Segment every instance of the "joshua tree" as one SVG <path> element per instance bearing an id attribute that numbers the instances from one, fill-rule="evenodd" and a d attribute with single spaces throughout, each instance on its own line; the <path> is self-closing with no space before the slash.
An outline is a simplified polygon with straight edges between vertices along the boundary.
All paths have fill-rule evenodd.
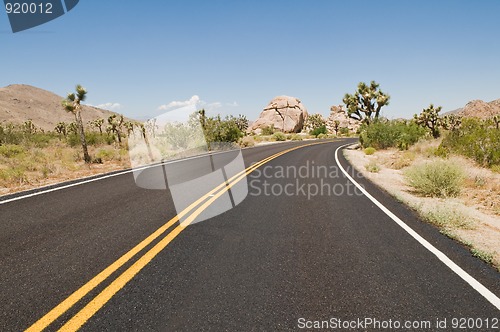
<path id="1" fill-rule="evenodd" d="M 440 132 L 439 127 L 443 125 L 443 120 L 439 117 L 439 113 L 443 107 L 440 106 L 435 109 L 433 104 L 430 104 L 430 106 L 422 111 L 419 115 L 415 114 L 414 119 L 418 125 L 425 127 L 430 129 L 431 133 L 434 138 L 438 138 L 440 136 Z"/>
<path id="2" fill-rule="evenodd" d="M 241 113 L 235 120 L 236 125 L 240 131 L 244 132 L 247 130 L 249 122 L 245 115 L 241 115 Z"/>
<path id="3" fill-rule="evenodd" d="M 65 138 L 67 134 L 67 124 L 63 122 L 59 122 L 54 129 L 59 135 L 63 135 Z"/>
<path id="4" fill-rule="evenodd" d="M 338 136 L 338 132 L 340 128 L 340 122 L 339 120 L 335 120 L 333 123 L 333 128 L 335 132 L 335 135 Z"/>
<path id="5" fill-rule="evenodd" d="M 85 163 L 91 163 L 91 158 L 88 152 L 87 144 L 81 114 L 81 102 L 85 100 L 87 92 L 81 85 L 76 85 L 76 93 L 70 93 L 66 96 L 68 97 L 61 102 L 66 111 L 73 113 L 75 115 L 75 119 L 82 147 L 84 158 Z"/>
<path id="6" fill-rule="evenodd" d="M 124 120 L 123 115 L 117 116 L 115 113 L 108 118 L 108 126 L 107 130 L 112 132 L 117 135 L 118 141 L 120 144 L 121 142 L 121 131 Z"/>
<path id="7" fill-rule="evenodd" d="M 499 130 L 500 126 L 500 115 L 495 115 L 493 118 L 493 120 L 496 126 L 496 129 Z"/>
<path id="8" fill-rule="evenodd" d="M 31 135 L 35 133 L 37 129 L 36 130 L 36 126 L 33 123 L 31 119 L 29 119 L 23 123 L 23 129 L 26 134 Z"/>
<path id="9" fill-rule="evenodd" d="M 127 122 L 123 122 L 125 123 L 123 124 L 127 131 L 127 136 L 131 136 L 129 135 L 134 132 L 134 128 L 135 124 L 134 123 L 130 121 L 125 121 Z"/>
<path id="10" fill-rule="evenodd" d="M 100 118 L 98 119 L 96 119 L 90 122 L 90 126 L 94 127 L 95 128 L 99 129 L 99 131 L 101 135 L 103 134 L 102 127 L 104 123 L 104 119 Z"/>
<path id="11" fill-rule="evenodd" d="M 322 127 L 326 125 L 326 122 L 322 115 L 318 113 L 316 113 L 308 116 L 305 126 L 307 131 L 311 131 L 318 128 Z"/>
<path id="12" fill-rule="evenodd" d="M 345 94 L 343 101 L 347 108 L 348 117 L 370 124 L 374 120 L 378 119 L 382 107 L 389 104 L 390 95 L 384 93 L 379 88 L 379 84 L 372 80 L 369 86 L 363 82 L 360 82 L 354 94 Z"/>
<path id="13" fill-rule="evenodd" d="M 459 128 L 462 122 L 462 120 L 461 116 L 454 114 L 450 114 L 445 116 L 442 118 L 442 126 L 446 129 L 453 131 L 454 131 Z"/>
<path id="14" fill-rule="evenodd" d="M 76 135 L 77 135 L 78 131 L 78 128 L 76 122 L 72 122 L 67 125 L 67 131 L 68 133 L 72 133 Z"/>

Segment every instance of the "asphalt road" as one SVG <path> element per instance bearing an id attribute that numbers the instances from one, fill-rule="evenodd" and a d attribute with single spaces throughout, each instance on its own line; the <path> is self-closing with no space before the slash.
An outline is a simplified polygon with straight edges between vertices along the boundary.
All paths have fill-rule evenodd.
<path id="1" fill-rule="evenodd" d="M 184 228 L 174 219 L 166 233 L 145 244 L 142 250 L 114 270 L 65 310 L 61 311 L 47 323 L 47 331 L 54 331 L 79 318 L 80 313 L 91 307 L 92 314 L 81 322 L 81 331 L 266 331 L 297 330 L 320 321 L 334 322 L 373 319 L 383 325 L 409 322 L 437 331 L 436 321 L 445 322 L 449 331 L 454 319 L 469 318 L 480 319 L 482 330 L 494 330 L 494 322 L 500 320 L 500 311 L 490 302 L 408 233 L 353 185 L 338 168 L 335 159 L 336 148 L 350 140 L 337 141 L 298 148 L 269 160 L 241 180 L 247 183 L 248 194 L 241 203 L 223 213 Z M 71 187 L 0 204 L 0 307 L 0 331 L 20 331 L 28 328 L 139 243 L 177 215 L 170 191 L 139 188 L 130 172 Z M 433 226 L 423 223 L 409 210 L 354 172 L 340 153 L 340 163 L 372 195 L 410 227 L 490 291 L 500 297 L 500 274 L 471 255 L 465 248 L 440 234 Z M 246 167 L 287 149 L 312 142 L 292 142 L 242 150 Z M 182 174 L 209 174 L 200 161 L 205 157 L 168 165 L 178 174 L 177 181 L 183 183 Z M 149 258 L 145 254 L 162 245 L 165 235 L 177 231 L 162 248 Z M 104 293 L 112 295 L 101 306 L 94 300 Z M 141 259 L 147 262 L 126 279 L 127 271 L 140 265 Z M 370 330 L 377 325 L 358 325 L 352 330 Z M 222 165 L 235 156 L 228 154 L 217 159 Z M 218 200 L 213 194 L 206 197 L 215 207 Z M 114 285 L 120 280 L 125 280 L 121 286 Z M 219 200 L 228 198 L 227 192 Z"/>

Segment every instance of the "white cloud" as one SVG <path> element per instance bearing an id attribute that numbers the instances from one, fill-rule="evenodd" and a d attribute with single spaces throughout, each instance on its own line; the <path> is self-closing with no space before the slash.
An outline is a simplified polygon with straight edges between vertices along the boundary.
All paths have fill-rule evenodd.
<path id="1" fill-rule="evenodd" d="M 196 106 L 199 102 L 200 104 L 200 99 L 198 95 L 193 95 L 189 100 L 183 101 L 173 101 L 167 104 L 160 105 L 157 110 L 164 110 L 164 111 L 176 108 L 178 108 L 195 105 L 193 106 Z"/>
<path id="2" fill-rule="evenodd" d="M 110 102 L 101 104 L 97 105 L 93 105 L 89 104 L 87 105 L 102 109 L 111 111 L 115 111 L 121 109 L 122 105 L 118 103 L 113 103 Z"/>
<path id="3" fill-rule="evenodd" d="M 201 106 L 207 110 L 207 111 L 211 111 L 216 109 L 222 107 L 222 104 L 219 102 L 209 103 L 201 102 L 200 105 Z"/>
<path id="4" fill-rule="evenodd" d="M 226 103 L 226 106 L 231 107 L 239 107 L 239 104 L 235 101 L 231 103 Z"/>

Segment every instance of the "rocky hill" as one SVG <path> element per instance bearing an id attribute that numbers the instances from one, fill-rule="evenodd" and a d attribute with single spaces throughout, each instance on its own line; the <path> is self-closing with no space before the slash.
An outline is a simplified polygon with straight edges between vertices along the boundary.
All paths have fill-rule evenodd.
<path id="1" fill-rule="evenodd" d="M 489 102 L 485 102 L 481 100 L 473 100 L 469 102 L 462 108 L 446 113 L 447 114 L 455 114 L 460 115 L 464 117 L 475 117 L 479 118 L 484 119 L 490 118 L 496 115 L 500 115 L 500 99 Z"/>
<path id="2" fill-rule="evenodd" d="M 53 130 L 58 122 L 64 122 L 69 123 L 74 121 L 74 115 L 65 111 L 61 105 L 61 102 L 64 98 L 53 93 L 42 89 L 27 85 L 10 85 L 0 89 L 0 123 L 10 123 L 21 124 L 30 119 L 36 126 L 45 130 Z M 82 116 L 84 124 L 98 118 L 106 118 L 116 113 L 84 105 L 82 111 Z"/>

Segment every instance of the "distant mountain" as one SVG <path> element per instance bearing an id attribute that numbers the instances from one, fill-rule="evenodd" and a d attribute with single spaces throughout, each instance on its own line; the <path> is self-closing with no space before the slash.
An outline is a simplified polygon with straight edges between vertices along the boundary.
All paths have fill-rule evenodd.
<path id="1" fill-rule="evenodd" d="M 450 114 L 455 114 L 460 115 L 464 117 L 475 117 L 479 118 L 484 119 L 490 118 L 496 115 L 500 115 L 500 99 L 489 102 L 485 102 L 481 100 L 473 100 L 469 102 L 462 108 L 457 109 L 446 113 L 443 115 Z"/>
<path id="2" fill-rule="evenodd" d="M 21 124 L 30 119 L 36 126 L 45 130 L 53 130 L 58 122 L 64 122 L 68 123 L 74 121 L 74 115 L 65 111 L 61 105 L 61 102 L 64 98 L 53 93 L 42 89 L 27 85 L 10 85 L 0 89 L 0 123 L 10 123 Z M 90 106 L 83 105 L 82 110 L 82 118 L 85 125 L 90 121 L 99 118 L 107 118 L 116 113 Z"/>

